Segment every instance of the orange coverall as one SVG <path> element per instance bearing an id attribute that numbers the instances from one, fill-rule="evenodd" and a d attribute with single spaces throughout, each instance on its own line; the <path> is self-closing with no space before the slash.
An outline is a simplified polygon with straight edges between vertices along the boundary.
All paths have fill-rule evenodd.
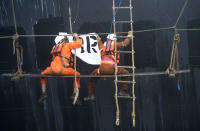
<path id="1" fill-rule="evenodd" d="M 40 74 L 45 75 L 75 75 L 75 71 L 72 67 L 68 66 L 66 67 L 62 64 L 65 63 L 66 63 L 71 56 L 71 50 L 74 49 L 80 48 L 82 45 L 82 39 L 77 39 L 75 42 L 63 43 L 63 46 L 61 50 L 61 56 L 55 56 L 50 65 L 50 67 L 48 67 Z M 47 82 L 47 77 L 43 77 L 42 79 L 41 77 L 41 84 L 46 84 Z M 79 89 L 80 87 L 80 77 L 77 77 L 77 83 Z M 76 71 L 76 75 L 79 76 L 80 74 L 80 73 Z M 73 84 L 74 86 L 75 88 L 75 80 Z"/>

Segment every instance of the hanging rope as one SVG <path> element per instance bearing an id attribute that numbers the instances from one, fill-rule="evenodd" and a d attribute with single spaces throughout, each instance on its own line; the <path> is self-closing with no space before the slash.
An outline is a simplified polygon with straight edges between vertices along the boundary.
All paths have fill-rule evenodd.
<path id="1" fill-rule="evenodd" d="M 176 77 L 177 83 L 177 87 L 179 91 L 180 89 L 179 80 L 178 73 L 177 75 L 176 70 L 178 70 L 179 70 L 178 54 L 178 44 L 180 41 L 180 36 L 177 29 L 177 25 L 187 5 L 189 0 L 185 0 L 184 4 L 175 23 L 174 26 L 174 36 L 171 55 L 170 62 L 170 64 L 166 71 L 166 73 L 167 73 L 169 77 Z M 176 65 L 176 69 L 175 68 L 175 63 Z"/>
<path id="2" fill-rule="evenodd" d="M 117 71 L 117 62 L 115 58 L 115 95 L 116 110 L 116 119 L 115 123 L 118 127 L 120 123 L 119 115 L 120 113 L 119 109 L 118 96 L 118 89 L 117 82 L 118 84 Z M 118 10 L 118 9 L 120 6 L 122 2 L 122 0 L 120 0 L 120 2 L 117 9 L 116 10 L 115 12 L 115 0 L 113 0 L 113 16 L 111 25 L 110 30 L 110 34 L 112 30 L 112 24 L 114 24 L 114 35 L 116 36 L 115 20 L 115 16 Z M 115 44 L 114 42 L 115 46 L 115 57 L 116 59 L 117 57 L 117 50 L 116 45 L 117 39 L 115 39 Z"/>
<path id="3" fill-rule="evenodd" d="M 17 60 L 17 65 L 18 69 L 16 73 L 14 74 L 17 75 L 12 78 L 13 80 L 18 79 L 18 75 L 21 79 L 24 75 L 23 74 L 22 66 L 23 64 L 23 48 L 19 43 L 18 39 L 18 35 L 17 34 L 13 36 L 13 54 L 16 54 Z"/>
<path id="4" fill-rule="evenodd" d="M 169 76 L 175 76 L 176 72 L 177 69 L 178 70 L 179 69 L 178 56 L 178 44 L 180 41 L 180 36 L 177 29 L 177 25 L 187 5 L 189 0 L 185 0 L 184 4 L 175 23 L 174 28 L 174 33 L 175 31 L 174 36 L 171 55 L 170 64 L 167 70 L 166 71 L 168 75 L 169 73 Z M 175 68 L 175 63 L 176 65 L 176 69 Z"/>
<path id="5" fill-rule="evenodd" d="M 133 42 L 134 38 L 134 35 L 132 34 L 133 35 L 132 39 L 131 40 L 132 57 L 132 97 L 133 95 L 132 100 L 132 114 L 131 112 L 132 120 L 132 124 L 134 128 L 135 126 L 135 92 L 134 94 L 135 90 L 135 64 L 134 53 L 135 55 L 134 46 L 134 40 Z M 132 0 L 130 0 L 130 7 L 129 5 L 130 9 L 130 21 L 133 21 L 132 8 Z M 133 34 L 133 25 L 134 24 L 130 23 L 131 27 L 131 30 Z"/>
<path id="6" fill-rule="evenodd" d="M 14 0 L 12 0 L 12 9 L 13 19 L 15 31 L 16 34 L 18 34 L 17 26 L 16 21 L 15 11 Z"/>
<path id="7" fill-rule="evenodd" d="M 75 73 L 74 77 L 75 85 L 75 91 L 76 89 L 75 93 L 75 97 L 73 103 L 74 104 L 76 104 L 77 100 L 79 96 L 79 91 L 77 82 L 76 67 L 76 50 L 73 51 L 75 51 L 74 56 L 74 67 Z M 72 22 L 71 18 L 72 20 L 71 15 L 71 4 L 70 0 L 68 0 L 68 5 L 69 3 L 68 7 L 69 5 L 69 11 L 68 9 L 69 13 L 69 19 L 70 31 L 72 35 L 73 33 L 72 26 Z"/>
<path id="8" fill-rule="evenodd" d="M 172 49 L 171 53 L 170 64 L 166 71 L 167 74 L 171 77 L 175 77 L 176 71 L 177 70 L 179 69 L 178 56 L 178 44 L 180 41 L 180 36 L 177 30 L 175 29 L 174 37 L 173 42 Z M 176 68 L 175 70 L 175 66 L 176 64 Z"/>
<path id="9" fill-rule="evenodd" d="M 170 60 L 170 64 L 166 71 L 166 73 L 167 73 L 169 77 L 176 77 L 177 85 L 177 89 L 180 90 L 180 83 L 179 76 L 177 72 L 178 69 L 179 71 L 179 67 L 178 52 L 178 44 L 180 41 L 180 36 L 176 28 L 173 30 L 175 30 L 172 48 L 171 56 Z M 176 68 L 175 66 L 176 64 Z"/>
<path id="10" fill-rule="evenodd" d="M 19 37 L 17 28 L 16 19 L 15 13 L 14 0 L 12 0 L 12 9 L 13 19 L 15 31 L 15 33 L 12 37 L 13 41 L 13 54 L 16 54 L 17 60 L 17 65 L 18 69 L 16 73 L 14 74 L 16 75 L 11 79 L 16 80 L 23 77 L 23 72 L 22 68 L 23 62 L 23 48 L 19 43 Z"/>
<path id="11" fill-rule="evenodd" d="M 80 6 L 79 8 L 80 4 L 80 0 L 78 0 L 78 3 L 76 8 L 77 10 L 76 11 L 76 15 L 72 24 L 72 27 L 74 23 L 75 24 L 77 20 L 79 13 Z"/>
<path id="12" fill-rule="evenodd" d="M 72 22 L 71 18 L 72 20 L 71 15 L 71 4 L 70 0 L 68 0 L 68 5 L 69 3 L 68 7 L 69 6 L 68 10 L 69 12 L 69 18 L 70 30 L 71 34 L 73 34 L 72 26 Z"/>
<path id="13" fill-rule="evenodd" d="M 181 12 L 180 12 L 178 17 L 176 21 L 174 26 L 176 27 L 185 9 L 187 5 L 189 0 L 185 0 L 185 2 L 181 10 Z"/>

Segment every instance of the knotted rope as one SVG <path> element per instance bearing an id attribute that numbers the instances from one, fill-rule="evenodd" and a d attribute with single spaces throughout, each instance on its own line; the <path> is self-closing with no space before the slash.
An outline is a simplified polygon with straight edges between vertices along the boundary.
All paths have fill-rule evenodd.
<path id="1" fill-rule="evenodd" d="M 176 27 L 175 30 L 173 42 L 172 49 L 171 53 L 170 64 L 166 71 L 166 72 L 170 77 L 174 77 L 176 73 L 177 72 L 175 71 L 179 69 L 178 54 L 178 44 L 180 41 L 180 36 L 177 30 L 176 31 Z M 176 64 L 176 69 L 175 67 Z"/>
<path id="2" fill-rule="evenodd" d="M 75 83 L 75 97 L 73 103 L 74 104 L 76 104 L 77 100 L 79 96 L 79 91 L 77 82 L 76 67 L 76 50 L 73 51 L 75 51 L 74 56 L 74 65 L 75 75 L 74 79 Z M 71 12 L 71 5 L 70 0 L 68 0 L 69 7 L 68 12 L 69 10 L 69 19 L 70 31 L 72 35 L 73 33 L 72 27 Z"/>

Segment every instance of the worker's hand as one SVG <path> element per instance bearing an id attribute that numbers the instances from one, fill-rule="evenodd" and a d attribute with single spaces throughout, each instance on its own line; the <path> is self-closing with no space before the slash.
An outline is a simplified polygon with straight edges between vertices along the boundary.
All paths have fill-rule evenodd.
<path id="1" fill-rule="evenodd" d="M 67 61 L 64 65 L 64 67 L 69 67 L 70 65 Z"/>
<path id="2" fill-rule="evenodd" d="M 129 31 L 128 34 L 128 36 L 133 36 L 133 31 Z"/>
<path id="3" fill-rule="evenodd" d="M 133 33 L 133 31 L 129 31 L 127 37 L 130 38 L 134 38 Z"/>
<path id="4" fill-rule="evenodd" d="M 73 33 L 73 38 L 76 39 L 78 38 L 78 34 L 77 33 Z"/>

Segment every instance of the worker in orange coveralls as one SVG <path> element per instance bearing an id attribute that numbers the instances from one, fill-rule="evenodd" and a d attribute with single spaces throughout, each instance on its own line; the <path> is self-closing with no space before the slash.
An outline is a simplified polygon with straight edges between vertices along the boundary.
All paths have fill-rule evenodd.
<path id="1" fill-rule="evenodd" d="M 91 75 L 97 75 L 97 77 L 92 77 L 89 79 L 88 92 L 89 95 L 83 99 L 86 101 L 95 99 L 95 89 L 96 83 L 99 78 L 98 75 L 110 75 L 115 74 L 115 60 L 117 63 L 117 64 L 119 63 L 119 59 L 120 55 L 118 52 L 117 56 L 117 60 L 116 61 L 115 59 L 115 52 L 114 54 L 115 48 L 115 43 L 114 43 L 116 38 L 115 38 L 114 34 L 109 34 L 107 37 L 107 41 L 103 42 L 105 43 L 102 42 L 100 37 L 96 38 L 98 39 L 99 48 L 101 51 L 101 62 L 100 66 L 91 73 Z M 116 44 L 117 50 L 118 50 L 123 47 L 125 47 L 131 42 L 131 38 L 133 38 L 133 32 L 131 31 L 129 31 L 127 37 L 121 42 L 117 42 Z M 129 96 L 128 91 L 128 83 L 122 83 L 120 87 L 121 87 L 121 90 L 119 91 L 119 95 L 124 96 Z M 118 67 L 117 70 L 117 74 L 129 74 L 129 71 L 121 67 Z M 123 82 L 124 81 L 128 81 L 129 80 L 128 76 L 124 76 L 126 77 L 122 77 Z"/>
<path id="2" fill-rule="evenodd" d="M 52 49 L 51 54 L 53 55 L 53 59 L 50 65 L 50 67 L 48 67 L 40 74 L 45 75 L 75 75 L 75 71 L 72 67 L 73 63 L 71 55 L 71 50 L 79 48 L 82 46 L 82 39 L 78 38 L 78 34 L 74 33 L 72 40 L 73 38 L 74 42 L 69 42 L 68 38 L 71 38 L 69 37 L 60 35 L 55 38 L 55 42 L 56 44 Z M 41 79 L 42 93 L 41 98 L 40 96 L 39 102 L 43 102 L 47 97 L 46 91 L 47 77 L 42 77 Z M 77 85 L 79 89 L 80 87 L 80 77 L 77 77 Z M 73 94 L 74 96 L 76 92 L 75 87 L 75 79 L 73 84 L 74 86 L 74 90 Z M 79 76 L 80 74 L 80 73 L 76 71 L 76 75 Z"/>

